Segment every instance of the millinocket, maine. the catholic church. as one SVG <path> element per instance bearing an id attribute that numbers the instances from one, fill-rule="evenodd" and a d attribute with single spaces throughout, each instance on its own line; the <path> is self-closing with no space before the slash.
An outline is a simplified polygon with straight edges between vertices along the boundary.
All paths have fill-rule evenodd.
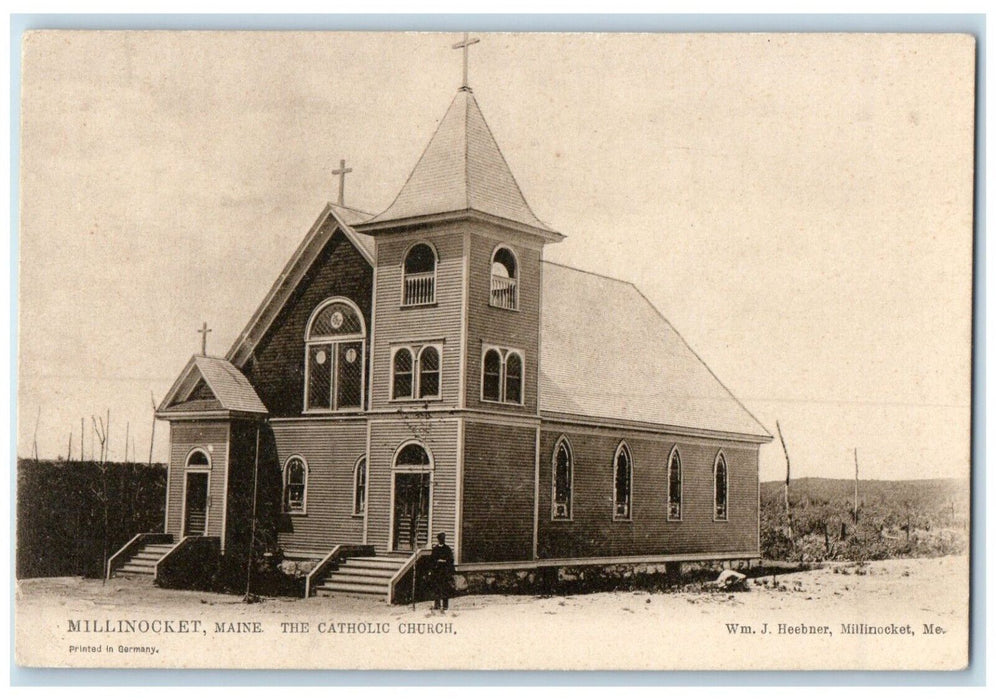
<path id="1" fill-rule="evenodd" d="M 628 565 L 759 556 L 758 448 L 772 438 L 635 286 L 625 281 L 544 261 L 544 249 L 565 237 L 533 215 L 467 83 L 464 37 L 464 80 L 400 192 L 384 211 L 374 214 L 327 203 L 226 355 L 191 357 L 156 413 L 171 424 L 164 533 L 140 533 L 108 562 L 108 572 L 160 576 L 246 549 L 250 539 L 269 532 L 268 548 L 306 571 L 305 596 L 319 592 L 373 594 L 393 601 L 397 584 L 436 532 L 446 532 L 460 574 L 590 565 Z"/>

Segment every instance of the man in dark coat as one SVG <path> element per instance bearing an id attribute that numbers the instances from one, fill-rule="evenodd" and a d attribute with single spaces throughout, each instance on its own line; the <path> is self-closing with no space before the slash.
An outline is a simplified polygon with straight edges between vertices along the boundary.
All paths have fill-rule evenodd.
<path id="1" fill-rule="evenodd" d="M 445 542 L 445 533 L 440 532 L 437 536 L 437 543 L 431 549 L 432 577 L 434 596 L 434 609 L 448 610 L 448 600 L 451 594 L 454 565 L 454 557 L 452 549 Z"/>

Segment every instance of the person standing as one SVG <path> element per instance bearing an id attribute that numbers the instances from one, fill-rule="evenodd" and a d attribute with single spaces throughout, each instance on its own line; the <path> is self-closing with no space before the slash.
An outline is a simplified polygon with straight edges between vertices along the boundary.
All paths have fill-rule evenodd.
<path id="1" fill-rule="evenodd" d="M 445 533 L 441 532 L 437 534 L 437 543 L 432 547 L 431 554 L 434 597 L 434 609 L 447 610 L 452 588 L 452 579 L 454 567 L 454 557 L 452 549 L 445 542 Z"/>

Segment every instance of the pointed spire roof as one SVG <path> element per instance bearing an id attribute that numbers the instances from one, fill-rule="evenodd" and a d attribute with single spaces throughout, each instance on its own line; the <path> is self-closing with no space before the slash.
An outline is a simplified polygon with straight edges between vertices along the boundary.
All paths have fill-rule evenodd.
<path id="1" fill-rule="evenodd" d="M 536 217 L 525 200 L 470 89 L 460 89 L 454 99 L 425 150 L 393 203 L 384 212 L 356 227 L 362 230 L 381 228 L 378 224 L 460 212 L 475 212 L 524 226 L 546 237 L 562 237 Z"/>

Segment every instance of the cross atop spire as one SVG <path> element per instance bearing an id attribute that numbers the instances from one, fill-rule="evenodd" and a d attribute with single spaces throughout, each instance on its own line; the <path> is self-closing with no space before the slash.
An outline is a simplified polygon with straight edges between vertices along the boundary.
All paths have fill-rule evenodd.
<path id="1" fill-rule="evenodd" d="M 471 91 L 468 79 L 468 63 L 469 55 L 468 50 L 471 45 L 481 42 L 479 38 L 470 38 L 468 33 L 464 32 L 462 41 L 456 43 L 451 47 L 454 49 L 463 49 L 463 81 L 460 89 L 466 91 Z"/>
<path id="2" fill-rule="evenodd" d="M 338 205 L 344 206 L 344 183 L 345 175 L 352 172 L 353 168 L 346 168 L 345 160 L 341 158 L 339 168 L 331 170 L 331 175 L 339 175 L 339 182 Z"/>

